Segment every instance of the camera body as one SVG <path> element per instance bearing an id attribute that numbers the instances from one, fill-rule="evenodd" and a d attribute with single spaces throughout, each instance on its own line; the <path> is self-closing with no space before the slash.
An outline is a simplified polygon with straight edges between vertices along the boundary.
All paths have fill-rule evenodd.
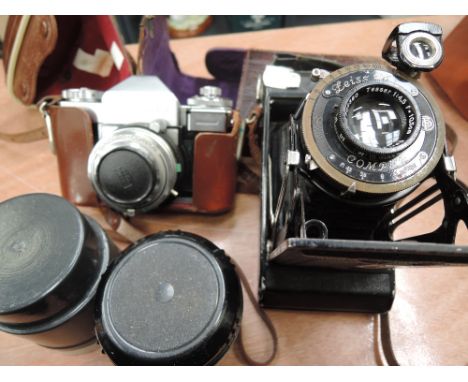
<path id="1" fill-rule="evenodd" d="M 187 105 L 180 105 L 175 95 L 155 76 L 132 76 L 104 93 L 86 88 L 64 90 L 59 104 L 49 110 L 64 195 L 78 204 L 90 204 L 74 198 L 83 199 L 76 191 L 76 186 L 92 188 L 98 199 L 115 210 L 129 216 L 154 210 L 159 207 L 166 207 L 172 210 L 185 210 L 207 213 L 218 213 L 228 210 L 232 205 L 235 188 L 236 170 L 236 127 L 233 128 L 233 116 L 232 101 L 221 97 L 220 88 L 206 86 L 200 89 L 200 94 L 188 99 Z M 62 116 L 71 110 L 82 118 Z M 77 139 L 76 134 L 81 134 L 82 139 Z M 64 124 L 81 126 L 60 126 Z M 86 156 L 86 163 L 81 163 Z"/>
<path id="2" fill-rule="evenodd" d="M 384 312 L 391 308 L 395 292 L 394 266 L 464 263 L 466 259 L 456 257 L 455 252 L 468 253 L 467 247 L 453 246 L 458 220 L 468 221 L 467 192 L 463 185 L 456 181 L 454 160 L 446 150 L 445 125 L 437 105 L 416 79 L 420 71 L 435 67 L 442 61 L 441 30 L 432 24 L 415 23 L 398 26 L 384 46 L 383 57 L 398 69 L 376 62 L 361 62 L 344 65 L 321 59 L 278 55 L 272 65 L 267 66 L 259 81 L 257 97 L 263 105 L 263 134 L 261 270 L 259 292 L 261 302 L 264 307 L 372 312 Z M 444 202 L 446 217 L 437 231 L 394 242 L 393 234 L 396 227 L 440 200 Z M 413 57 L 400 64 L 400 45 L 406 47 L 406 51 L 420 57 L 419 61 Z M 416 191 L 427 179 L 435 179 L 437 184 L 418 195 Z M 464 206 L 454 210 L 454 195 L 458 195 Z M 415 198 L 404 205 L 396 204 L 414 192 Z M 434 194 L 431 200 L 419 208 L 418 203 Z"/>

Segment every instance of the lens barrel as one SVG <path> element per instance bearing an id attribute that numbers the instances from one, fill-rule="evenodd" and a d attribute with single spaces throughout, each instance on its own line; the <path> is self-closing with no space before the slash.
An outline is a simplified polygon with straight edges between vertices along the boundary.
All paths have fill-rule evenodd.
<path id="1" fill-rule="evenodd" d="M 355 195 L 357 201 L 364 193 L 383 201 L 389 195 L 409 190 L 430 175 L 442 156 L 445 139 L 445 127 L 441 114 L 432 98 L 419 85 L 414 79 L 394 71 L 384 65 L 368 63 L 346 66 L 332 73 L 319 82 L 309 94 L 304 106 L 300 128 L 303 146 L 322 175 L 316 178 L 326 183 L 320 188 L 332 190 L 341 200 L 344 193 L 351 198 Z"/>

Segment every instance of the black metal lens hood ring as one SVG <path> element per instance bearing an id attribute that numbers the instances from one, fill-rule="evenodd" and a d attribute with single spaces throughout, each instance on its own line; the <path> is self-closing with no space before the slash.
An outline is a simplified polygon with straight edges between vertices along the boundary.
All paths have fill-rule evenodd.
<path id="1" fill-rule="evenodd" d="M 419 86 L 414 79 L 400 73 L 396 75 L 394 70 L 383 64 L 377 63 L 363 63 L 344 67 L 334 72 L 318 83 L 316 87 L 308 94 L 302 114 L 301 127 L 301 133 L 303 144 L 321 171 L 337 183 L 347 188 L 352 188 L 357 191 L 372 194 L 389 194 L 405 190 L 418 184 L 432 173 L 442 155 L 445 142 L 445 125 L 441 113 L 432 97 Z M 341 171 L 329 162 L 328 156 L 334 152 L 326 153 L 322 152 L 314 136 L 315 129 L 324 128 L 324 118 L 323 113 L 329 100 L 335 97 L 336 102 L 340 103 L 352 86 L 343 82 L 351 74 L 368 73 L 367 78 L 359 77 L 359 83 L 354 82 L 354 86 L 369 81 L 371 74 L 377 71 L 383 71 L 394 80 L 391 85 L 396 81 L 406 82 L 410 86 L 418 91 L 418 97 L 422 97 L 419 107 L 422 112 L 430 110 L 436 130 L 429 132 L 434 135 L 433 146 L 428 159 L 422 166 L 409 176 L 402 176 L 396 180 L 377 182 L 364 181 L 348 175 L 343 171 Z M 324 137 L 325 130 L 319 133 Z M 336 101 L 336 96 L 341 99 Z M 334 126 L 330 127 L 335 131 Z M 341 86 L 336 86 L 339 82 Z M 427 142 L 428 147 L 430 142 Z"/>
<path id="2" fill-rule="evenodd" d="M 400 86 L 394 83 L 390 84 L 383 83 L 379 81 L 373 80 L 350 89 L 343 99 L 340 106 L 338 119 L 340 130 L 351 144 L 366 152 L 373 154 L 385 156 L 388 155 L 396 154 L 403 151 L 414 143 L 420 131 L 421 125 L 421 120 L 418 104 L 412 100 L 413 97 L 405 90 Z M 397 146 L 385 148 L 377 147 L 370 147 L 354 137 L 349 127 L 347 116 L 350 99 L 364 89 L 374 87 L 384 87 L 392 89 L 405 97 L 405 98 L 410 104 L 414 112 L 416 120 L 415 119 L 414 127 L 409 138 Z"/>

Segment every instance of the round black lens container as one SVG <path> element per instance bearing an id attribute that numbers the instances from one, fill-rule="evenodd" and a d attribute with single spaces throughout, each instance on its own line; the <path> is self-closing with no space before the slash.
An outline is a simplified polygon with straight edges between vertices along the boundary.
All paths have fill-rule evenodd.
<path id="1" fill-rule="evenodd" d="M 68 348 L 83 345 L 94 338 L 94 300 L 101 277 L 113 256 L 117 254 L 117 250 L 109 240 L 100 226 L 92 219 L 83 215 L 72 205 L 63 198 L 48 194 L 30 194 L 8 200 L 0 204 L 0 330 L 13 334 L 20 335 L 41 345 L 54 348 Z"/>
<path id="2" fill-rule="evenodd" d="M 103 350 L 116 365 L 214 365 L 225 353 L 238 334 L 242 311 L 242 293 L 240 283 L 234 267 L 223 251 L 204 238 L 188 233 L 178 231 L 160 233 L 146 238 L 129 247 L 109 268 L 100 285 L 96 307 L 96 333 Z"/>

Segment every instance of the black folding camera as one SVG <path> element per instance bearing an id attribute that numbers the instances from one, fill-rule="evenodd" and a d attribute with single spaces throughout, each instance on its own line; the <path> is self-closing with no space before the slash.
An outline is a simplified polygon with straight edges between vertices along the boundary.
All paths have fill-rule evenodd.
<path id="1" fill-rule="evenodd" d="M 453 245 L 459 220 L 468 224 L 468 199 L 466 187 L 456 179 L 455 161 L 447 150 L 446 129 L 441 113 L 431 97 L 416 80 L 421 71 L 429 71 L 439 66 L 443 59 L 442 30 L 438 25 L 423 23 L 406 23 L 396 27 L 385 44 L 382 55 L 393 67 L 380 63 L 360 63 L 344 66 L 324 60 L 278 54 L 274 63 L 266 67 L 259 82 L 257 98 L 263 103 L 262 233 L 261 250 L 260 300 L 264 307 L 373 312 L 385 312 L 391 308 L 395 290 L 394 266 L 468 264 L 468 247 Z M 397 227 L 440 200 L 444 203 L 445 215 L 440 227 L 433 232 L 398 241 L 393 241 L 393 233 Z M 417 196 L 402 204 L 402 199 L 412 194 Z M 429 187 L 425 181 L 435 179 L 435 184 Z"/>

